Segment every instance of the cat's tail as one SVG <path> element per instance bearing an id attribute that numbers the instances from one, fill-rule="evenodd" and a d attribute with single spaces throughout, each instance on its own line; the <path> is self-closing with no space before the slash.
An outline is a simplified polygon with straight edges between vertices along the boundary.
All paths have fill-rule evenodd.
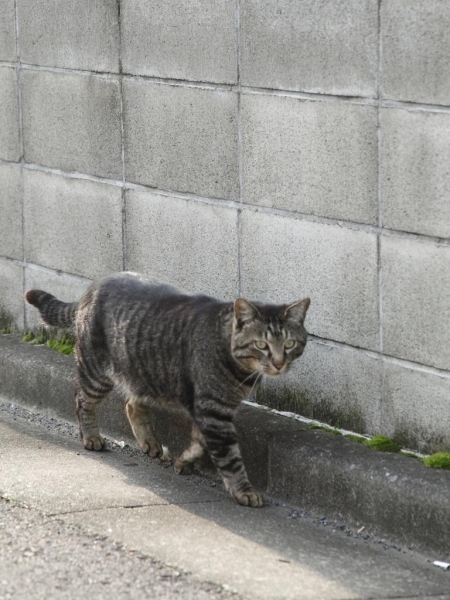
<path id="1" fill-rule="evenodd" d="M 74 324 L 78 303 L 66 303 L 59 300 L 52 295 L 42 290 L 33 289 L 27 291 L 25 295 L 26 301 L 38 309 L 45 324 L 62 328 L 71 328 Z"/>

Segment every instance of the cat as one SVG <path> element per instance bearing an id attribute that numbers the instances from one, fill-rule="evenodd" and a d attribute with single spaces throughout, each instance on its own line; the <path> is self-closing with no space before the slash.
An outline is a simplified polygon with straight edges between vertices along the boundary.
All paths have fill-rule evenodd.
<path id="1" fill-rule="evenodd" d="M 152 457 L 162 457 L 162 447 L 152 431 L 149 409 L 153 401 L 163 401 L 182 408 L 190 417 L 192 429 L 190 445 L 174 461 L 175 473 L 191 472 L 194 463 L 207 450 L 232 497 L 241 505 L 256 507 L 263 506 L 262 497 L 250 484 L 241 456 L 233 419 L 239 405 L 260 382 L 263 374 L 275 378 L 289 371 L 293 361 L 303 353 L 307 340 L 304 319 L 310 303 L 309 297 L 292 304 L 273 305 L 247 301 L 241 297 L 230 303 L 204 295 L 191 295 L 155 278 L 147 278 L 135 273 L 125 272 L 106 277 L 92 284 L 78 302 L 64 303 L 45 291 L 33 289 L 25 293 L 26 302 L 38 308 L 45 325 L 74 329 L 76 369 L 75 394 L 81 441 L 87 450 L 102 450 L 106 445 L 99 433 L 95 407 L 117 384 L 127 391 L 126 413 L 139 447 Z"/>

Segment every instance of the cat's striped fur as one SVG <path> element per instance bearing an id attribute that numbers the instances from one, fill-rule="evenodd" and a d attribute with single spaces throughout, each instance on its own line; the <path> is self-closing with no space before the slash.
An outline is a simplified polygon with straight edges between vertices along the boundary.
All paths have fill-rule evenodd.
<path id="1" fill-rule="evenodd" d="M 97 425 L 95 406 L 118 384 L 128 392 L 126 412 L 135 436 L 142 450 L 154 457 L 162 455 L 162 449 L 151 428 L 149 409 L 154 401 L 168 402 L 182 407 L 192 418 L 192 438 L 190 446 L 173 462 L 177 473 L 188 472 L 207 448 L 231 495 L 242 505 L 262 506 L 262 498 L 250 485 L 242 460 L 233 421 L 235 412 L 240 403 L 259 382 L 262 374 L 277 376 L 289 370 L 293 360 L 302 354 L 307 337 L 303 322 L 309 303 L 309 298 L 290 305 L 268 305 L 239 299 L 234 302 L 225 302 L 203 295 L 190 295 L 158 280 L 131 273 L 122 273 L 107 277 L 92 285 L 78 303 L 64 303 L 47 293 L 36 289 L 26 292 L 26 300 L 38 308 L 45 323 L 51 326 L 74 327 L 76 338 L 75 354 L 77 367 L 76 386 L 76 406 L 83 446 L 90 450 L 100 450 L 105 446 Z"/>

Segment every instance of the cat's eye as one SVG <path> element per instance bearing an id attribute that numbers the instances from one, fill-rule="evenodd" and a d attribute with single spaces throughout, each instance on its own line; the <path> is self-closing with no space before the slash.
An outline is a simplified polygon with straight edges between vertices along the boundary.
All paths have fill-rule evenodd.
<path id="1" fill-rule="evenodd" d="M 259 340 L 255 342 L 255 347 L 258 349 L 262 350 L 267 348 L 268 347 L 267 343 L 261 340 Z"/>
<path id="2" fill-rule="evenodd" d="M 284 343 L 284 347 L 287 349 L 292 349 L 295 345 L 296 344 L 295 340 L 291 339 L 289 339 Z"/>

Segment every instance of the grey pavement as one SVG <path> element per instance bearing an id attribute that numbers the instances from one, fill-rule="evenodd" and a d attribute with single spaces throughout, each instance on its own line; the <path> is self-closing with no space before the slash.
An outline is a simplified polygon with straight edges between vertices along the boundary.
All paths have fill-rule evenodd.
<path id="1" fill-rule="evenodd" d="M 0 598 L 68 598 L 90 595 L 100 598 L 230 598 L 234 591 L 244 598 L 266 599 L 437 598 L 450 600 L 450 574 L 431 565 L 436 557 L 420 555 L 368 536 L 364 539 L 343 524 L 329 523 L 325 517 L 318 519 L 284 504 L 271 502 L 261 510 L 235 506 L 216 478 L 196 474 L 184 478 L 175 475 L 169 465 L 156 462 L 133 449 L 110 444 L 111 450 L 93 454 L 82 449 L 74 426 L 3 403 L 0 416 Z"/>
<path id="2" fill-rule="evenodd" d="M 143 599 L 150 597 L 156 599 L 230 600 L 235 596 L 212 584 L 198 582 L 174 568 L 162 564 L 141 553 L 127 549 L 99 535 L 88 536 L 81 534 L 78 528 L 64 523 L 61 519 L 47 518 L 36 510 L 22 507 L 0 499 L 0 521 L 2 525 L 0 532 L 0 600 L 36 600 L 47 599 L 69 600 L 80 597 Z"/>

